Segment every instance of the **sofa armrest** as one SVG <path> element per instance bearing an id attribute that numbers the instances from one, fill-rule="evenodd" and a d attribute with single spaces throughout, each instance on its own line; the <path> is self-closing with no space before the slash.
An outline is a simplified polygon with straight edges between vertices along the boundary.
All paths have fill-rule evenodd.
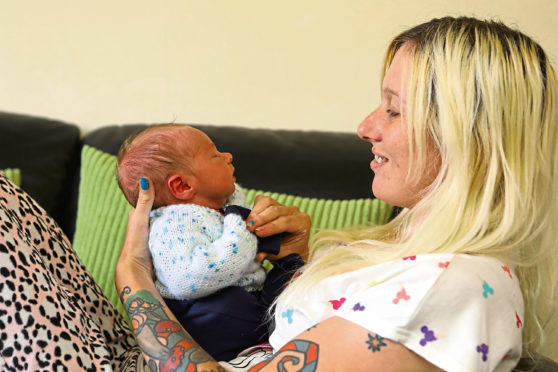
<path id="1" fill-rule="evenodd" d="M 0 169 L 9 168 L 18 168 L 21 172 L 21 187 L 41 205 L 57 222 L 64 231 L 70 238 L 73 234 L 75 225 L 75 211 L 76 205 L 72 204 L 77 194 L 75 187 L 75 179 L 79 166 L 81 144 L 80 139 L 80 130 L 76 125 L 48 119 L 4 112 L 0 112 Z"/>

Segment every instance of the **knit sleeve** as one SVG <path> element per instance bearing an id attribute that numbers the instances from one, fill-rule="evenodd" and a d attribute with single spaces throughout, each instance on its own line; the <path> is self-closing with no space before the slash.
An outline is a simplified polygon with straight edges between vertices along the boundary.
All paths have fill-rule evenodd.
<path id="1" fill-rule="evenodd" d="M 211 215 L 214 211 L 203 209 L 189 209 L 185 211 L 178 211 L 168 207 L 162 215 L 152 220 L 150 235 L 150 248 L 157 277 L 158 288 L 163 296 L 176 299 L 197 298 L 206 296 L 228 286 L 235 285 L 242 279 L 253 264 L 256 252 L 257 240 L 256 236 L 248 231 L 244 222 L 240 216 L 233 214 L 226 216 L 222 224 L 219 218 Z"/>

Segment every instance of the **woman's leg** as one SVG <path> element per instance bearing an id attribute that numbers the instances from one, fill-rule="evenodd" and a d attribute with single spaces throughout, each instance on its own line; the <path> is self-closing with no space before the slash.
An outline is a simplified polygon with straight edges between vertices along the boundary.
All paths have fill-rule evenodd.
<path id="1" fill-rule="evenodd" d="M 68 371 L 87 370 L 133 370 L 141 353 L 127 324 L 107 299 L 86 269 L 78 259 L 67 238 L 58 226 L 32 198 L 0 174 L 0 352 L 0 370 L 57 370 L 64 365 Z"/>

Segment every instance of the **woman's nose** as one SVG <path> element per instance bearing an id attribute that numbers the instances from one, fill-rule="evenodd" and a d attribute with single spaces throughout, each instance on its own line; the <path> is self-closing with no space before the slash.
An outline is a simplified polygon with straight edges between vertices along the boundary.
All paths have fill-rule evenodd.
<path id="1" fill-rule="evenodd" d="M 357 132 L 358 136 L 363 140 L 368 141 L 381 141 L 381 134 L 378 129 L 377 120 L 377 109 L 371 113 L 362 121 L 358 127 Z"/>

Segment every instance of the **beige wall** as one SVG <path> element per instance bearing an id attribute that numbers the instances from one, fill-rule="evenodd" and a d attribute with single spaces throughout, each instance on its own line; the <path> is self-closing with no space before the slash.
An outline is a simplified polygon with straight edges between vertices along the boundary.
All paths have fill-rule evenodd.
<path id="1" fill-rule="evenodd" d="M 452 0 L 399 1 L 347 0 L 286 0 L 280 1 L 250 0 L 190 1 L 182 0 L 152 1 L 138 0 L 60 1 L 0 0 L 0 110 L 44 116 L 76 123 L 86 130 L 106 124 L 168 121 L 345 131 L 354 131 L 358 123 L 377 103 L 381 58 L 389 39 L 404 28 L 435 16 L 464 14 L 498 18 L 517 25 L 540 42 L 556 61 L 558 57 L 558 0 Z"/>

